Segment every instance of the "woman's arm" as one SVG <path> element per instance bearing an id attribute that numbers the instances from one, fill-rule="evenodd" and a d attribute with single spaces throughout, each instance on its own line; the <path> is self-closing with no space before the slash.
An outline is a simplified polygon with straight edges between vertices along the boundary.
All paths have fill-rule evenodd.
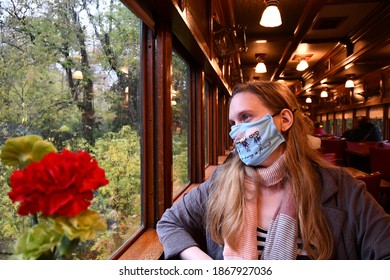
<path id="1" fill-rule="evenodd" d="M 208 194 L 208 190 L 209 182 L 206 182 L 184 195 L 182 199 L 174 204 L 171 208 L 166 210 L 159 222 L 157 224 L 157 232 L 160 240 L 164 248 L 164 258 L 169 259 L 180 257 L 184 259 L 191 259 L 208 257 L 200 248 L 200 244 L 197 243 L 196 239 L 204 240 L 205 228 L 204 226 L 205 210 Z"/>
<path id="2" fill-rule="evenodd" d="M 195 247 L 191 247 L 184 250 L 180 253 L 180 258 L 184 260 L 211 260 L 213 259 L 209 256 L 198 247 L 194 246 Z"/>
<path id="3" fill-rule="evenodd" d="M 383 209 L 367 191 L 359 186 L 355 186 L 354 189 L 355 190 L 349 198 L 351 202 L 350 204 L 349 215 L 354 217 L 355 221 L 357 238 L 359 249 L 361 259 L 390 259 L 390 215 L 386 213 Z M 364 183 L 360 181 L 359 185 Z"/>

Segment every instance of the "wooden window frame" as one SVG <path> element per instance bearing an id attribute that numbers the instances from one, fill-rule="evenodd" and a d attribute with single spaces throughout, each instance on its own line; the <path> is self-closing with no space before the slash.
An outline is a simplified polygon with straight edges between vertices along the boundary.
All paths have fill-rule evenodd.
<path id="1" fill-rule="evenodd" d="M 195 187 L 209 177 L 214 168 L 226 158 L 225 153 L 230 141 L 223 138 L 228 134 L 227 109 L 228 92 L 220 78 L 213 73 L 210 82 L 211 88 L 209 97 L 209 117 L 208 122 L 209 132 L 209 166 L 205 169 L 204 150 L 205 146 L 204 135 L 205 128 L 203 115 L 205 103 L 203 99 L 204 93 L 205 72 L 202 70 L 205 66 L 194 60 L 192 50 L 190 56 L 182 41 L 188 32 L 185 28 L 172 28 L 172 18 L 164 16 L 157 22 L 139 5 L 131 5 L 132 1 L 124 1 L 133 12 L 142 19 L 142 55 L 141 62 L 143 98 L 143 125 L 144 129 L 142 137 L 142 212 L 143 226 L 133 237 L 114 253 L 111 259 L 130 260 L 155 260 L 163 257 L 163 249 L 155 230 L 156 224 L 167 208 L 181 198 L 184 193 Z M 172 195 L 172 126 L 167 124 L 172 124 L 171 91 L 172 76 L 171 78 L 173 44 L 190 66 L 191 72 L 190 77 L 191 83 L 190 87 L 189 146 L 190 184 L 173 202 Z M 168 14 L 169 7 L 162 6 L 158 9 L 161 14 Z M 178 34 L 181 40 L 175 38 L 173 32 L 184 33 Z M 207 65 L 208 71 L 214 68 Z"/>

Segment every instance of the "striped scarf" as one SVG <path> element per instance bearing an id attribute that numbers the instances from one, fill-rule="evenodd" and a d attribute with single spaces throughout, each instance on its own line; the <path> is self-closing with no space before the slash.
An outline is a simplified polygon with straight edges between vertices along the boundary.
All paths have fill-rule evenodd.
<path id="1" fill-rule="evenodd" d="M 284 156 L 282 156 L 270 166 L 265 168 L 259 168 L 256 170 L 259 176 L 260 181 L 256 184 L 251 178 L 245 178 L 245 186 L 246 192 L 245 194 L 246 202 L 244 210 L 244 221 L 243 230 L 238 233 L 236 240 L 237 242 L 235 250 L 225 242 L 223 254 L 224 259 L 258 259 L 257 242 L 257 191 L 260 186 L 271 187 L 282 186 L 283 194 L 282 200 L 271 221 L 268 229 L 268 233 L 261 259 L 269 260 L 282 259 L 296 259 L 298 253 L 297 244 L 298 232 L 297 211 L 290 184 L 285 178 L 286 168 Z"/>

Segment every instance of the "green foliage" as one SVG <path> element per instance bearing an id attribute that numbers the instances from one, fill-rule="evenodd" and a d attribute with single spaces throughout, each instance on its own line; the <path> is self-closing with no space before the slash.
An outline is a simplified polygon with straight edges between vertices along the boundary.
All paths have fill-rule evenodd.
<path id="1" fill-rule="evenodd" d="M 175 134 L 174 132 L 173 139 L 173 181 L 174 179 L 173 186 L 173 192 L 176 193 L 182 187 L 187 184 L 189 180 L 188 159 L 188 142 L 186 134 Z"/>
<path id="2" fill-rule="evenodd" d="M 13 167 L 6 166 L 0 162 L 0 225 L 0 236 L 2 237 L 0 240 L 0 253 L 8 255 L 11 252 L 13 244 L 17 236 L 21 235 L 30 225 L 30 221 L 27 217 L 22 217 L 16 214 L 17 207 L 11 201 L 8 196 L 10 189 L 8 182 L 9 175 L 10 175 Z M 5 257 L 0 255 L 0 259 Z"/>
<path id="3" fill-rule="evenodd" d="M 105 259 L 135 233 L 141 225 L 141 153 L 140 138 L 136 132 L 129 126 L 125 126 L 117 133 L 107 133 L 101 138 L 97 140 L 92 152 L 94 153 L 99 164 L 106 172 L 106 176 L 110 181 L 109 185 L 101 188 L 95 196 L 92 207 L 96 209 L 105 216 L 107 220 L 108 230 L 99 236 L 95 244 L 92 244 L 89 250 L 97 254 L 96 258 Z"/>
<path id="4" fill-rule="evenodd" d="M 179 55 L 174 52 L 172 55 L 172 88 L 175 92 L 174 91 L 175 95 L 172 99 L 176 101 L 177 105 L 173 106 L 173 122 L 177 124 L 181 130 L 188 130 L 189 112 L 189 70 L 190 72 L 189 66 Z"/>
<path id="5" fill-rule="evenodd" d="M 172 87 L 173 91 L 172 100 L 176 101 L 176 105 L 172 106 L 173 136 L 173 192 L 176 193 L 189 182 L 188 157 L 188 142 L 189 102 L 188 104 L 189 96 L 189 66 L 179 55 L 174 52 L 172 55 Z"/>
<path id="6" fill-rule="evenodd" d="M 137 133 L 128 126 L 124 126 L 118 133 L 107 133 L 102 138 L 98 138 L 94 147 L 89 146 L 85 141 L 72 141 L 72 150 L 76 150 L 79 148 L 87 148 L 91 150 L 100 165 L 106 172 L 106 177 L 110 180 L 110 184 L 100 189 L 95 195 L 93 202 L 92 208 L 100 212 L 107 220 L 108 230 L 97 237 L 96 242 L 88 242 L 82 245 L 78 252 L 84 258 L 106 258 L 129 238 L 138 229 L 141 224 L 140 214 L 141 210 L 141 162 L 140 139 Z M 1 203 L 0 214 L 2 218 L 0 221 L 0 234 L 3 238 L 0 248 L 3 252 L 10 252 L 11 246 L 15 239 L 29 227 L 29 220 L 25 217 L 21 217 L 16 214 L 16 206 L 11 202 L 7 195 L 10 189 L 7 181 L 12 170 L 8 167 L 0 163 L 0 195 Z"/>
<path id="7" fill-rule="evenodd" d="M 92 206 L 105 215 L 108 221 L 108 230 L 93 242 L 88 242 L 81 248 L 77 257 L 89 259 L 105 259 L 127 240 L 141 226 L 141 181 L 141 154 L 140 145 L 141 125 L 139 80 L 140 72 L 140 21 L 121 1 L 85 0 L 54 1 L 32 0 L 13 0 L 14 6 L 8 0 L 0 5 L 0 109 L 0 147 L 8 137 L 20 136 L 35 133 L 52 142 L 58 150 L 65 148 L 75 151 L 80 149 L 93 153 L 106 172 L 111 184 L 97 194 Z M 11 171 L 0 163 L 0 253 L 8 254 L 16 237 L 23 233 L 30 225 L 29 218 L 22 218 L 16 214 L 16 206 L 11 203 L 7 194 L 10 190 L 7 180 Z M 72 72 L 77 69 L 83 70 L 84 80 L 78 82 L 72 78 Z M 92 141 L 85 134 L 86 130 L 91 131 Z M 127 76 L 121 71 L 121 67 L 127 67 Z M 128 87 L 128 95 L 124 90 Z"/>
<path id="8" fill-rule="evenodd" d="M 108 230 L 98 236 L 96 240 L 87 242 L 78 248 L 78 253 L 74 258 L 89 259 L 106 259 L 141 227 L 141 138 L 142 133 L 141 96 L 139 87 L 140 69 L 140 20 L 119 1 L 87 0 L 52 1 L 34 0 L 12 0 L 16 5 L 7 5 L 9 1 L 0 4 L 0 112 L 0 147 L 6 138 L 34 133 L 53 143 L 58 150 L 65 148 L 75 151 L 80 149 L 92 153 L 106 173 L 111 183 L 98 191 L 91 207 L 107 218 Z M 173 106 L 173 120 L 176 126 L 173 138 L 173 168 L 174 188 L 180 188 L 188 182 L 188 132 L 189 66 L 174 52 L 173 57 L 173 86 L 177 94 L 177 106 Z M 30 219 L 16 214 L 17 206 L 12 204 L 7 194 L 10 190 L 7 180 L 12 170 L 0 163 L 0 258 L 6 258 L 15 239 L 30 227 Z M 85 135 L 86 117 L 91 117 L 92 142 Z M 85 80 L 75 81 L 72 77 L 72 70 L 83 70 Z M 83 100 L 90 97 L 91 108 L 86 108 Z M 122 71 L 124 66 L 127 74 Z"/>
<path id="9" fill-rule="evenodd" d="M 140 213 L 140 195 L 141 161 L 140 140 L 138 135 L 129 126 L 125 126 L 117 133 L 106 133 L 103 138 L 97 140 L 93 152 L 101 167 L 106 170 L 106 175 L 111 183 L 100 191 L 102 198 L 110 200 L 109 209 L 113 210 L 122 216 L 130 216 Z M 129 205 L 129 199 L 133 202 Z"/>

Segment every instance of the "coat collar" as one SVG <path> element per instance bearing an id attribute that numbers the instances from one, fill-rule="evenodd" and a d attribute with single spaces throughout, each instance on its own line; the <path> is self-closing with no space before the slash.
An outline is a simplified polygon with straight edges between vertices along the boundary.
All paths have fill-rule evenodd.
<path id="1" fill-rule="evenodd" d="M 324 168 L 320 169 L 321 178 L 322 182 L 322 187 L 323 189 L 321 201 L 322 204 L 326 203 L 329 199 L 335 196 L 339 191 L 339 183 L 341 179 L 340 176 L 341 172 L 334 172 L 337 170 L 341 171 L 339 170 L 342 168 L 337 167 L 333 168 Z"/>

